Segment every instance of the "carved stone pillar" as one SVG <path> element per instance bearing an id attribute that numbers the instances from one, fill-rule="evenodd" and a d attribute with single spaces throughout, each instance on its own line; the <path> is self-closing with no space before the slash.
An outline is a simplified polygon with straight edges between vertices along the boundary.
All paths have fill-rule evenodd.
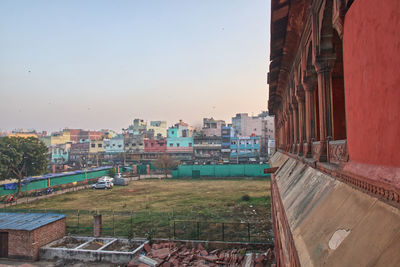
<path id="1" fill-rule="evenodd" d="M 294 141 L 293 136 L 294 138 L 293 123 L 293 111 L 290 105 L 289 108 L 289 112 L 288 110 L 289 118 L 289 151 L 292 152 L 293 152 L 293 147 Z"/>
<path id="2" fill-rule="evenodd" d="M 306 136 L 306 140 L 307 144 L 304 148 L 304 153 L 307 158 L 311 158 L 312 156 L 312 150 L 311 146 L 312 138 L 312 121 L 313 103 L 314 85 L 314 81 L 313 77 L 305 77 L 303 80 L 303 86 L 305 93 L 305 116 Z"/>
<path id="3" fill-rule="evenodd" d="M 345 14 L 345 5 L 344 0 L 334 0 L 333 3 L 332 22 L 333 27 L 335 28 L 337 32 L 340 39 L 343 39 L 344 18 Z"/>
<path id="4" fill-rule="evenodd" d="M 285 116 L 285 151 L 289 152 L 290 143 L 290 139 L 289 122 L 289 117 L 287 113 Z"/>
<path id="5" fill-rule="evenodd" d="M 335 56 L 327 57 L 317 60 L 315 67 L 317 71 L 318 77 L 319 114 L 320 150 L 318 151 L 318 155 L 317 160 L 321 162 L 327 161 L 327 140 L 328 136 L 332 136 L 332 75 L 332 69 L 334 64 Z"/>
<path id="6" fill-rule="evenodd" d="M 304 92 L 302 88 L 299 88 L 296 92 L 296 97 L 298 105 L 298 139 L 299 145 L 298 154 L 299 156 L 303 156 L 304 150 L 303 145 L 304 147 L 304 134 L 305 124 L 304 126 L 305 120 L 305 109 L 304 111 L 305 105 L 305 99 Z"/>
<path id="7" fill-rule="evenodd" d="M 292 152 L 295 153 L 297 153 L 298 141 L 298 132 L 299 128 L 298 117 L 298 106 L 297 102 L 293 102 L 292 104 L 293 120 L 293 148 Z"/>
<path id="8" fill-rule="evenodd" d="M 275 129 L 274 133 L 275 143 L 275 151 L 276 151 L 278 147 L 279 149 L 279 135 L 280 127 L 279 122 L 278 115 L 275 115 L 274 120 L 274 125 Z"/>

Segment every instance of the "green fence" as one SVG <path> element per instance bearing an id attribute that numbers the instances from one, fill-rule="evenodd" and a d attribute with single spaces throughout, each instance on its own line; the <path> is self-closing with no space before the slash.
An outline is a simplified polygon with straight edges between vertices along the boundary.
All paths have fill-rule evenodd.
<path id="1" fill-rule="evenodd" d="M 50 187 L 55 186 L 73 183 L 74 182 L 80 182 L 85 180 L 85 172 L 80 173 L 72 174 L 67 174 L 63 176 L 60 176 L 40 179 L 31 181 L 22 185 L 21 190 L 23 192 L 35 190 L 39 190 L 48 188 L 48 184 L 50 181 Z M 94 179 L 103 176 L 108 175 L 109 171 L 109 167 L 108 169 L 98 170 L 88 170 L 86 173 L 86 179 Z M 0 196 L 11 194 L 15 194 L 19 189 L 10 189 L 6 190 L 2 184 L 0 187 Z"/>
<path id="2" fill-rule="evenodd" d="M 44 210 L 12 209 L 0 209 L 0 212 L 22 212 L 57 213 L 66 215 L 66 229 L 68 234 L 72 234 L 90 236 L 93 234 L 93 215 L 98 214 L 102 214 L 102 236 L 106 236 L 144 238 L 160 238 L 216 241 L 239 242 L 262 243 L 273 244 L 272 224 L 270 220 L 266 221 L 249 222 L 239 221 L 226 221 L 217 218 L 209 219 L 194 213 L 185 213 L 179 214 L 172 212 L 141 212 L 100 210 L 96 211 L 84 210 L 52 210 L 48 209 Z"/>
<path id="3" fill-rule="evenodd" d="M 236 165 L 232 164 L 227 165 L 180 165 L 177 170 L 173 170 L 172 173 L 173 178 L 177 178 L 190 177 L 194 178 L 207 177 L 269 177 L 269 174 L 264 174 L 264 169 L 269 168 L 269 164 L 240 164 Z"/>

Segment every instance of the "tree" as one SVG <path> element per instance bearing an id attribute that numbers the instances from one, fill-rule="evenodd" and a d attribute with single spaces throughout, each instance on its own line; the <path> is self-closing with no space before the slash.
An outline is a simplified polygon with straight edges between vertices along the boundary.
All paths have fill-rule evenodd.
<path id="1" fill-rule="evenodd" d="M 159 157 L 155 163 L 155 167 L 164 171 L 165 177 L 166 178 L 167 178 L 167 174 L 169 169 L 173 169 L 177 167 L 178 163 L 172 158 L 168 155 L 167 154 L 163 154 L 160 158 Z"/>
<path id="2" fill-rule="evenodd" d="M 19 137 L 4 137 L 0 139 L 0 177 L 3 179 L 10 178 L 14 178 L 18 179 L 18 190 L 17 195 L 19 195 L 21 191 L 21 183 L 24 176 L 42 175 L 46 172 L 48 165 L 48 149 L 43 142 L 34 137 L 25 138 Z"/>

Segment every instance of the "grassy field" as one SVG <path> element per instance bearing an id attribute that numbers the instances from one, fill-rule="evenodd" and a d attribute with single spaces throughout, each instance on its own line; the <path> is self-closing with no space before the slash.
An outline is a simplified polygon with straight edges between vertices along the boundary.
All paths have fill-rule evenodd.
<path id="1" fill-rule="evenodd" d="M 167 180 L 149 180 L 133 181 L 127 186 L 116 186 L 110 190 L 96 190 L 88 189 L 56 196 L 26 204 L 20 204 L 15 208 L 37 210 L 80 210 L 80 216 L 76 216 L 76 211 L 68 211 L 67 225 L 90 226 L 92 219 L 91 211 L 97 211 L 103 214 L 103 226 L 111 231 L 110 235 L 115 235 L 116 229 L 123 231 L 130 227 L 135 228 L 135 232 L 145 229 L 155 228 L 164 233 L 166 237 L 172 235 L 171 224 L 174 223 L 174 230 L 178 224 L 186 223 L 180 228 L 185 229 L 189 227 L 185 221 L 193 220 L 202 222 L 217 223 L 210 228 L 221 228 L 220 222 L 232 222 L 269 224 L 270 220 L 270 185 L 268 179 L 233 179 L 229 180 L 223 179 L 169 179 Z M 243 195 L 249 195 L 249 200 L 242 200 Z M 192 238 L 195 233 L 189 233 Z M 232 223 L 232 228 L 236 227 Z"/>

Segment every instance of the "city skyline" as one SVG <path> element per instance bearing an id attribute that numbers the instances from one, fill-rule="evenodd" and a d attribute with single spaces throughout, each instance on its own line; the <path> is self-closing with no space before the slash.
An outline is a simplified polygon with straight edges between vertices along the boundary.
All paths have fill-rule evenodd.
<path id="1" fill-rule="evenodd" d="M 35 1 L 1 1 L 0 6 L 0 32 L 2 39 L 0 46 L 0 112 L 5 115 L 0 118 L 0 129 L 11 130 L 18 128 L 31 128 L 55 131 L 65 127 L 95 129 L 107 128 L 119 131 L 135 118 L 149 120 L 166 120 L 169 124 L 181 119 L 193 125 L 200 125 L 203 117 L 212 117 L 228 121 L 237 113 L 247 113 L 256 115 L 267 108 L 268 90 L 266 79 L 267 66 L 269 62 L 269 8 L 268 1 L 204 1 L 198 2 L 172 1 L 120 1 L 113 3 L 107 1 L 67 2 Z"/>

